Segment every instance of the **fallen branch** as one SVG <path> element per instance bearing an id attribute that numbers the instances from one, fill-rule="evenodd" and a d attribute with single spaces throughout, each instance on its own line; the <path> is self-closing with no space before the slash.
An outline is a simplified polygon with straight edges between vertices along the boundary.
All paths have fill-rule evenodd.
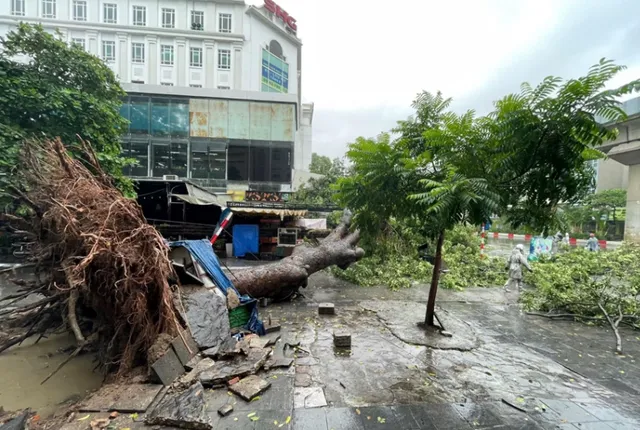
<path id="1" fill-rule="evenodd" d="M 620 322 L 623 318 L 622 310 L 620 305 L 618 306 L 619 314 L 619 318 L 614 321 L 609 315 L 604 307 L 601 302 L 598 302 L 598 305 L 612 329 L 616 338 L 616 350 L 615 352 L 621 355 L 623 354 L 622 350 L 621 339 L 618 328 Z"/>

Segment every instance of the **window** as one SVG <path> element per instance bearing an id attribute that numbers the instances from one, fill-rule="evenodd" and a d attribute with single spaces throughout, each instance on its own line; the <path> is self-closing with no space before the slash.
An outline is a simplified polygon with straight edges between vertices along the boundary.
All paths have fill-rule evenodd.
<path id="1" fill-rule="evenodd" d="M 161 45 L 161 64 L 164 65 L 173 65 L 174 63 L 174 46 L 170 45 Z"/>
<path id="2" fill-rule="evenodd" d="M 194 30 L 203 31 L 204 29 L 204 12 L 200 11 L 191 11 L 191 29 Z"/>
<path id="3" fill-rule="evenodd" d="M 83 51 L 86 47 L 84 38 L 72 38 L 72 44 L 77 46 L 83 49 Z"/>
<path id="4" fill-rule="evenodd" d="M 18 16 L 25 16 L 25 0 L 12 0 L 11 7 L 11 15 Z"/>
<path id="5" fill-rule="evenodd" d="M 132 62 L 135 63 L 140 64 L 144 64 L 145 62 L 145 44 L 143 43 L 132 43 Z"/>
<path id="6" fill-rule="evenodd" d="M 228 180 L 235 181 L 248 181 L 249 177 L 249 147 L 230 145 L 228 149 Z"/>
<path id="7" fill-rule="evenodd" d="M 107 62 L 115 62 L 116 57 L 115 56 L 115 42 L 113 41 L 103 41 L 102 44 L 102 56 L 104 61 Z"/>
<path id="8" fill-rule="evenodd" d="M 103 21 L 104 23 L 113 24 L 117 24 L 117 4 L 111 3 L 105 3 L 103 7 Z"/>
<path id="9" fill-rule="evenodd" d="M 148 97 L 131 97 L 130 106 L 130 115 L 129 119 L 130 123 L 130 134 L 149 134 L 150 128 L 150 106 Z"/>
<path id="10" fill-rule="evenodd" d="M 202 48 L 201 48 L 194 47 L 190 48 L 190 66 L 193 67 L 202 67 Z"/>
<path id="11" fill-rule="evenodd" d="M 232 31 L 232 16 L 231 14 L 221 13 L 219 16 L 218 27 L 218 31 L 222 33 L 231 33 Z"/>
<path id="12" fill-rule="evenodd" d="M 284 183 L 291 182 L 291 148 L 272 148 L 271 153 L 271 158 L 270 181 L 273 182 L 280 182 Z"/>
<path id="13" fill-rule="evenodd" d="M 191 141 L 191 177 L 201 179 L 225 179 L 226 161 L 225 144 L 222 143 Z"/>
<path id="14" fill-rule="evenodd" d="M 42 17 L 45 18 L 56 18 L 56 0 L 42 0 Z"/>
<path id="15" fill-rule="evenodd" d="M 178 100 L 172 100 L 170 104 L 170 132 L 171 136 L 185 138 L 189 136 L 189 99 L 180 99 Z"/>
<path id="16" fill-rule="evenodd" d="M 218 52 L 218 69 L 223 70 L 230 70 L 231 68 L 231 51 L 226 49 L 219 49 Z"/>
<path id="17" fill-rule="evenodd" d="M 87 4 L 86 0 L 73 0 L 73 20 L 78 21 L 87 21 Z"/>
<path id="18" fill-rule="evenodd" d="M 270 147 L 250 147 L 250 181 L 263 182 L 269 181 L 270 161 Z"/>
<path id="19" fill-rule="evenodd" d="M 165 28 L 175 28 L 175 9 L 162 8 L 162 27 Z"/>
<path id="20" fill-rule="evenodd" d="M 140 26 L 146 26 L 146 7 L 142 6 L 133 6 L 133 22 L 132 20 L 133 25 Z"/>

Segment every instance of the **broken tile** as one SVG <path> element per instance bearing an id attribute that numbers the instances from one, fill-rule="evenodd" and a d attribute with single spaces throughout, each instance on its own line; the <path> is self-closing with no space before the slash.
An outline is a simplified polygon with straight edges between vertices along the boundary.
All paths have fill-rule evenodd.
<path id="1" fill-rule="evenodd" d="M 252 337 L 249 344 L 251 348 L 265 348 L 271 339 L 264 337 Z"/>
<path id="2" fill-rule="evenodd" d="M 181 387 L 186 388 L 191 385 L 197 380 L 199 375 L 204 371 L 212 367 L 216 362 L 210 358 L 204 358 L 196 364 L 194 368 L 186 374 L 182 375 L 179 379 L 177 384 Z"/>
<path id="3" fill-rule="evenodd" d="M 279 332 L 281 330 L 281 326 L 278 324 L 274 324 L 272 325 L 265 325 L 265 333 L 268 334 L 275 332 Z"/>
<path id="4" fill-rule="evenodd" d="M 335 307 L 333 303 L 320 303 L 318 306 L 318 313 L 321 315 L 335 315 Z"/>
<path id="5" fill-rule="evenodd" d="M 265 364 L 264 366 L 265 370 L 271 369 L 274 368 L 279 368 L 290 367 L 293 363 L 294 359 L 292 358 L 288 358 L 284 357 L 278 358 L 271 357 Z"/>
<path id="6" fill-rule="evenodd" d="M 311 378 L 310 374 L 299 373 L 301 374 L 296 374 L 295 377 L 294 386 L 299 387 L 309 387 L 312 382 Z"/>
<path id="7" fill-rule="evenodd" d="M 227 404 L 218 409 L 218 414 L 223 417 L 225 417 L 229 415 L 234 410 L 233 405 L 229 404 Z"/>
<path id="8" fill-rule="evenodd" d="M 255 375 L 251 375 L 243 379 L 237 383 L 229 387 L 230 391 L 238 395 L 245 400 L 249 401 L 263 392 L 270 387 L 271 383 Z"/>
<path id="9" fill-rule="evenodd" d="M 279 340 L 281 336 L 280 334 L 271 334 L 273 335 L 268 335 L 263 338 L 269 339 L 265 346 L 274 346 Z"/>
<path id="10" fill-rule="evenodd" d="M 295 387 L 294 390 L 294 408 L 313 408 L 327 406 L 326 399 L 322 387 Z"/>
<path id="11" fill-rule="evenodd" d="M 341 347 L 350 348 L 351 346 L 351 335 L 350 333 L 346 331 L 341 330 L 339 331 L 334 331 L 333 336 L 334 345 L 337 347 Z"/>
<path id="12" fill-rule="evenodd" d="M 185 372 L 184 367 L 173 350 L 174 349 L 168 349 L 163 356 L 153 363 L 151 367 L 155 378 L 165 385 L 169 385 Z"/>
<path id="13" fill-rule="evenodd" d="M 174 351 L 183 365 L 186 366 L 189 362 L 198 352 L 197 348 L 191 351 L 182 338 L 178 336 L 170 343 Z"/>
<path id="14" fill-rule="evenodd" d="M 271 353 L 271 349 L 259 349 L 251 348 L 247 357 L 240 356 L 228 361 L 219 361 L 209 369 L 201 373 L 199 377 L 200 382 L 206 386 L 221 386 L 236 376 L 243 377 L 256 373 L 265 363 Z"/>
<path id="15" fill-rule="evenodd" d="M 189 371 L 194 369 L 199 362 L 203 360 L 203 357 L 200 355 L 196 355 L 185 365 L 185 369 Z"/>
<path id="16" fill-rule="evenodd" d="M 199 383 L 195 383 L 188 389 L 180 393 L 172 394 L 165 397 L 146 419 L 146 424 L 151 425 L 171 426 L 190 429 L 209 430 L 213 429 L 213 425 L 206 411 L 206 403 L 204 397 L 204 387 Z"/>

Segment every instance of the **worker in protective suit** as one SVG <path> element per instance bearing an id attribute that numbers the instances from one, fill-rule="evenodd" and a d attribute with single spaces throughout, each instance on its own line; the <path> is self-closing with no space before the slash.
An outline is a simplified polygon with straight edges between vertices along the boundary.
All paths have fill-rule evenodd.
<path id="1" fill-rule="evenodd" d="M 527 261 L 527 259 L 524 255 L 524 249 L 522 244 L 518 244 L 513 250 L 506 263 L 505 267 L 509 272 L 509 278 L 505 284 L 504 287 L 505 292 L 508 292 L 511 284 L 515 283 L 519 291 L 522 284 L 522 268 L 523 264 L 530 272 L 532 270 Z"/>

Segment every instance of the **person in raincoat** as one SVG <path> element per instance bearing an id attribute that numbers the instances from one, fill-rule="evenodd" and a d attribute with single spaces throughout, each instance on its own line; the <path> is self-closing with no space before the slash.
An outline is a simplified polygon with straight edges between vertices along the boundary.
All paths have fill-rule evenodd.
<path id="1" fill-rule="evenodd" d="M 504 287 L 505 292 L 508 292 L 511 284 L 515 283 L 519 291 L 522 284 L 522 268 L 523 264 L 531 273 L 533 269 L 528 265 L 527 259 L 524 255 L 524 249 L 522 244 L 518 244 L 513 250 L 506 263 L 505 267 L 509 272 L 509 278 L 505 284 Z"/>
<path id="2" fill-rule="evenodd" d="M 597 238 L 596 238 L 594 233 L 590 233 L 590 237 L 587 241 L 586 248 L 587 249 L 592 252 L 597 252 L 599 249 L 599 243 Z"/>

